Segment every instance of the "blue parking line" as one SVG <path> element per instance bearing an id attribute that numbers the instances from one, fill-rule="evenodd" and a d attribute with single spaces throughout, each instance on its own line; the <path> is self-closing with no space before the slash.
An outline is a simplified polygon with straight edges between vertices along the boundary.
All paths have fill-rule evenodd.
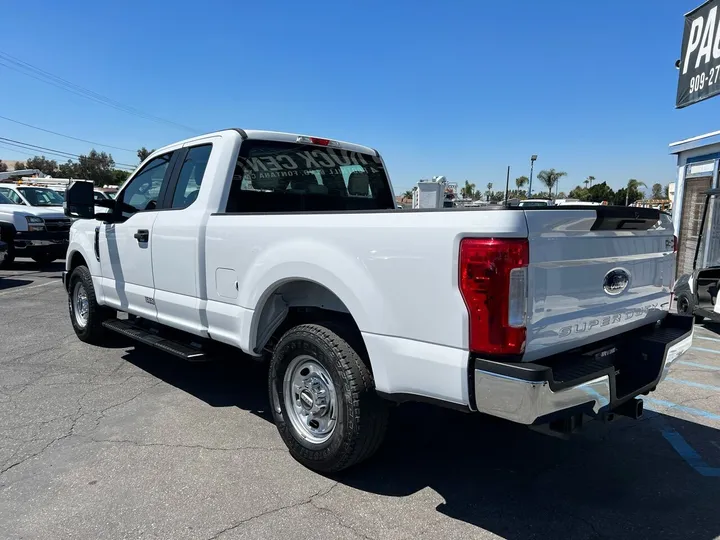
<path id="1" fill-rule="evenodd" d="M 691 347 L 692 350 L 702 351 L 703 352 L 707 352 L 720 355 L 720 350 L 709 349 L 705 348 L 697 347 Z"/>
<path id="2" fill-rule="evenodd" d="M 698 335 L 693 336 L 698 339 L 716 342 L 720 342 L 720 339 L 716 338 L 700 336 Z"/>
<path id="3" fill-rule="evenodd" d="M 690 466 L 701 475 L 707 477 L 720 477 L 720 468 L 712 467 L 708 466 L 701 457 L 687 442 L 682 435 L 672 428 L 666 427 L 661 430 L 662 435 L 685 461 Z"/>
<path id="4" fill-rule="evenodd" d="M 679 364 L 699 368 L 705 369 L 713 371 L 720 371 L 720 367 L 704 364 L 693 362 L 677 360 L 672 365 Z"/>
<path id="5" fill-rule="evenodd" d="M 644 402 L 650 405 L 652 410 L 656 410 L 652 405 L 664 407 L 669 409 L 676 410 L 695 416 L 697 416 L 714 420 L 720 420 L 720 415 L 699 409 L 676 404 L 672 402 L 646 397 L 644 397 Z"/>
<path id="6" fill-rule="evenodd" d="M 711 385 L 693 382 L 694 381 L 689 381 L 678 379 L 671 377 L 666 377 L 665 381 L 673 382 L 679 384 L 696 388 L 704 389 L 714 391 L 720 392 L 720 387 L 718 386 Z"/>

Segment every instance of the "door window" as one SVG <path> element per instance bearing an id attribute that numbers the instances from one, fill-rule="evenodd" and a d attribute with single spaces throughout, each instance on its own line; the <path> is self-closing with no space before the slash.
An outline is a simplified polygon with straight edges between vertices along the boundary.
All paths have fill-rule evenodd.
<path id="1" fill-rule="evenodd" d="M 0 193 L 8 198 L 14 204 L 18 204 L 22 205 L 24 203 L 17 193 L 12 190 L 8 188 L 0 188 Z"/>
<path id="2" fill-rule="evenodd" d="M 188 207 L 198 196 L 204 173 L 207 166 L 212 148 L 212 144 L 208 144 L 190 148 L 187 153 L 182 165 L 178 178 L 177 184 L 173 198 L 172 207 L 179 209 Z"/>
<path id="3" fill-rule="evenodd" d="M 135 210 L 131 211 L 127 208 L 123 208 L 123 216 L 128 217 L 134 213 L 142 211 L 153 210 L 158 207 L 160 194 L 165 180 L 168 175 L 168 169 L 172 156 L 172 152 L 164 155 L 156 157 L 145 165 L 141 171 L 134 177 L 122 192 L 122 202 L 130 206 Z"/>

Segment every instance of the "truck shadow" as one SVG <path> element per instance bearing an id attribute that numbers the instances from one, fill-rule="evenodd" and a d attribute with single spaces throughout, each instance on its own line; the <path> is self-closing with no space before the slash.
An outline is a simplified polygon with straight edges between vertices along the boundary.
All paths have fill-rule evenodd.
<path id="1" fill-rule="evenodd" d="M 511 539 L 552 538 L 680 538 L 709 539 L 720 536 L 720 512 L 716 511 L 720 495 L 720 431 L 702 425 L 651 412 L 642 421 L 619 419 L 611 424 L 591 423 L 584 432 L 564 441 L 536 433 L 527 428 L 480 415 L 471 415 L 421 404 L 407 404 L 393 409 L 391 427 L 381 451 L 368 462 L 334 477 L 341 484 L 378 496 L 407 497 L 429 488 L 445 500 L 435 508 L 440 513 Z M 158 352 L 139 347 L 126 353 L 126 360 L 162 380 L 216 407 L 238 407 L 272 422 L 266 391 L 267 369 L 264 365 L 242 360 L 190 365 Z M 703 476 L 671 446 L 663 434 L 675 432 L 695 450 L 708 467 L 717 466 L 718 477 Z"/>

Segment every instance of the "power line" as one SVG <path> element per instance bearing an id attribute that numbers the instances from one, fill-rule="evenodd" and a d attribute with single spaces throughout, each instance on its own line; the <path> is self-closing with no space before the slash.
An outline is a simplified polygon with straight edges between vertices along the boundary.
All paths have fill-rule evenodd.
<path id="1" fill-rule="evenodd" d="M 0 142 L 26 150 L 42 151 L 49 154 L 76 160 L 80 159 L 81 156 L 73 153 L 63 151 L 31 144 L 11 139 L 0 137 Z M 128 168 L 132 170 L 136 169 L 136 165 L 115 162 L 115 166 L 118 168 Z M 83 156 L 83 158 L 93 161 L 101 161 L 101 159 L 87 156 Z"/>
<path id="2" fill-rule="evenodd" d="M 198 130 L 188 126 L 150 114 L 128 105 L 124 104 L 76 84 L 1 51 L 0 52 L 0 65 L 40 81 L 93 101 L 139 117 L 173 126 L 197 134 Z"/>
<path id="3" fill-rule="evenodd" d="M 135 153 L 135 151 L 129 149 L 100 143 L 71 136 L 35 126 L 19 121 L 0 115 L 0 119 L 1 119 L 38 130 L 70 139 L 77 141 L 88 143 L 94 145 L 113 149 Z"/>

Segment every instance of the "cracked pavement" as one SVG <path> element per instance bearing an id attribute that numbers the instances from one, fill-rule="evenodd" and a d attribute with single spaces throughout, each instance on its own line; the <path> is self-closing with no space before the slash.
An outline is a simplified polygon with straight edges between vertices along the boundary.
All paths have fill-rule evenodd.
<path id="1" fill-rule="evenodd" d="M 720 537 L 720 519 L 715 506 L 720 497 L 720 477 L 703 476 L 667 442 L 662 432 L 675 429 L 708 467 L 720 469 L 720 366 L 720 328 L 698 327 L 696 345 L 716 352 L 692 350 L 681 359 L 707 367 L 675 365 L 670 376 L 680 382 L 665 381 L 651 397 L 683 408 L 660 406 L 638 423 L 624 418 L 607 425 L 595 422 L 567 442 L 500 421 L 417 404 L 395 408 L 387 441 L 377 456 L 364 465 L 331 478 L 310 472 L 291 458 L 271 422 L 267 407 L 265 367 L 238 357 L 205 364 L 189 364 L 116 337 L 100 348 L 77 341 L 68 320 L 65 294 L 59 280 L 61 264 L 42 270 L 21 260 L 12 270 L 0 271 L 0 539 L 240 539 L 314 539 L 325 537 L 356 539 L 479 538 L 632 538 L 645 537 L 710 539 Z"/>

